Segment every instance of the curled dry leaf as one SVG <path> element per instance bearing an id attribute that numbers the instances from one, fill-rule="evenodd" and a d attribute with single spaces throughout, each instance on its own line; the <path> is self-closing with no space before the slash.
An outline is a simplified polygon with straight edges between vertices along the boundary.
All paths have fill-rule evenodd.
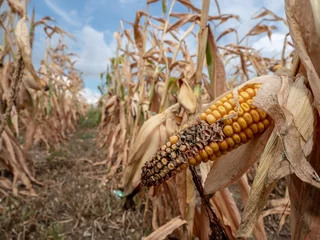
<path id="1" fill-rule="evenodd" d="M 279 97 L 277 98 L 278 104 L 271 104 L 264 109 L 271 114 L 275 122 L 275 129 L 267 144 L 264 152 L 261 157 L 260 162 L 244 214 L 241 225 L 238 232 L 238 237 L 246 237 L 250 236 L 254 224 L 260 215 L 267 201 L 268 196 L 274 187 L 277 179 L 290 174 L 294 172 L 301 180 L 318 187 L 320 186 L 318 177 L 306 158 L 310 151 L 303 151 L 306 143 L 313 139 L 315 115 L 311 106 L 312 98 L 309 91 L 305 86 L 303 77 L 298 77 L 294 83 L 288 81 L 287 77 L 282 77 L 283 79 L 279 92 Z M 259 108 L 263 106 L 262 94 L 257 97 L 257 104 Z M 266 87 L 264 90 L 267 91 Z"/>
<path id="2" fill-rule="evenodd" d="M 140 184 L 141 170 L 142 166 L 153 156 L 160 146 L 164 143 L 166 139 L 174 133 L 177 129 L 172 126 L 173 122 L 168 120 L 168 118 L 174 119 L 175 114 L 177 113 L 180 107 L 179 104 L 175 104 L 161 113 L 154 116 L 149 119 L 144 123 L 139 131 L 135 141 L 133 145 L 129 151 L 129 162 L 123 174 L 122 181 L 122 186 L 123 186 L 125 195 L 129 194 Z M 160 128 L 166 126 L 166 131 Z M 169 124 L 167 129 L 166 123 Z"/>
<path id="3" fill-rule="evenodd" d="M 41 86 L 41 81 L 38 77 L 32 63 L 31 58 L 31 52 L 29 36 L 29 31 L 27 25 L 27 21 L 25 17 L 22 17 L 18 22 L 16 26 L 15 33 L 16 38 L 20 49 L 21 49 L 23 60 L 26 67 L 38 85 Z"/>
<path id="4" fill-rule="evenodd" d="M 197 99 L 190 86 L 187 81 L 183 78 L 178 80 L 179 86 L 178 100 L 179 104 L 185 108 L 187 112 L 191 114 L 195 113 L 197 105 Z"/>

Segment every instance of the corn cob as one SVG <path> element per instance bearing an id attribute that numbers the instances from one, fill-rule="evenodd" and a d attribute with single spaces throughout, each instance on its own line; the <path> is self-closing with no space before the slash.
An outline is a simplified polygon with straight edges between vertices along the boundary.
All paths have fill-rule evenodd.
<path id="1" fill-rule="evenodd" d="M 254 135 L 263 133 L 270 125 L 271 119 L 264 111 L 253 106 L 252 102 L 261 84 L 249 84 L 238 91 L 238 99 L 240 107 L 236 115 L 236 104 L 232 93 L 227 94 L 208 108 L 193 120 L 195 121 L 187 125 L 174 135 L 170 137 L 166 144 L 160 147 L 154 156 L 143 166 L 142 171 L 141 180 L 143 185 L 148 186 L 158 185 L 185 169 L 190 165 L 194 166 L 198 165 L 202 162 L 213 161 L 243 144 L 247 143 Z M 230 116 L 236 116 L 231 119 Z"/>

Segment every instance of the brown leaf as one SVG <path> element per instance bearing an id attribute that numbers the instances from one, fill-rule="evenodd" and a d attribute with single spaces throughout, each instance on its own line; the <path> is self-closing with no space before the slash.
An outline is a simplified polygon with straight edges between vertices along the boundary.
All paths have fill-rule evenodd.
<path id="1" fill-rule="evenodd" d="M 318 111 L 320 117 L 320 94 L 318 94 L 320 91 L 320 77 L 319 79 L 320 69 L 318 65 L 320 59 L 320 50 L 319 46 L 320 42 L 320 38 L 316 32 L 310 1 L 304 4 L 290 0 L 286 0 L 286 14 L 292 40 L 293 40 L 295 49 L 307 73 L 309 83 L 314 96 L 314 105 Z"/>
<path id="2" fill-rule="evenodd" d="M 122 184 L 126 195 L 130 194 L 139 184 L 142 170 L 141 169 L 145 162 L 149 160 L 170 135 L 171 136 L 174 132 L 171 132 L 169 136 L 167 133 L 159 128 L 166 122 L 167 115 L 178 110 L 180 104 L 175 104 L 161 113 L 154 116 L 149 119 L 144 123 L 139 131 L 134 143 L 129 151 L 129 162 L 127 166 L 124 171 L 122 179 Z"/>
<path id="3" fill-rule="evenodd" d="M 175 218 L 174 218 L 168 222 L 164 225 L 159 228 L 144 239 L 145 240 L 160 240 L 164 239 L 176 229 L 183 225 L 187 223 L 184 219 L 183 221 L 179 216 Z"/>
<path id="4" fill-rule="evenodd" d="M 182 106 L 191 114 L 195 113 L 197 106 L 197 99 L 192 90 L 190 86 L 187 81 L 183 78 L 178 80 L 179 84 L 178 103 Z"/>
<path id="5" fill-rule="evenodd" d="M 139 23 L 141 16 L 140 12 L 138 11 L 136 14 L 136 16 L 135 21 L 133 26 L 134 32 L 134 37 L 136 45 L 136 46 L 139 50 L 141 53 L 143 50 L 143 45 L 144 47 L 143 39 L 143 35 L 139 28 Z"/>
<path id="6" fill-rule="evenodd" d="M 24 7 L 20 2 L 19 0 L 7 0 L 8 4 L 12 10 L 12 12 L 16 13 L 22 18 L 24 15 Z"/>
<path id="7" fill-rule="evenodd" d="M 16 38 L 19 46 L 22 52 L 22 55 L 24 63 L 26 67 L 32 76 L 39 86 L 41 86 L 41 82 L 38 76 L 37 75 L 32 63 L 31 58 L 31 51 L 29 37 L 29 31 L 27 25 L 27 21 L 24 17 L 18 21 L 18 22 L 16 26 L 15 33 Z"/>

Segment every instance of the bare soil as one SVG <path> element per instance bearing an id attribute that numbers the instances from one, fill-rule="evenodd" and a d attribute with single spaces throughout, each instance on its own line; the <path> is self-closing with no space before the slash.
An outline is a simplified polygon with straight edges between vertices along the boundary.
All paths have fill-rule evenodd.
<path id="1" fill-rule="evenodd" d="M 97 148 L 95 142 L 97 131 L 92 129 L 79 129 L 76 133 L 70 136 L 68 143 L 49 154 L 36 148 L 30 153 L 35 165 L 37 179 L 45 185 L 41 187 L 36 187 L 37 197 L 17 197 L 0 195 L 0 239 L 32 239 L 37 240 L 46 239 L 138 239 L 150 233 L 149 227 L 144 227 L 142 222 L 144 209 L 143 203 L 139 203 L 135 211 L 123 211 L 124 200 L 120 198 L 113 192 L 118 186 L 120 179 L 116 177 L 109 179 L 105 177 L 109 170 L 103 165 L 93 165 L 106 159 L 101 149 Z"/>
<path id="2" fill-rule="evenodd" d="M 0 240 L 13 239 L 28 239 L 32 240 L 51 239 L 59 240 L 66 239 L 139 239 L 151 233 L 151 214 L 149 210 L 144 217 L 144 197 L 135 197 L 136 209 L 127 211 L 123 211 L 124 200 L 119 197 L 116 191 L 121 180 L 118 175 L 107 179 L 108 170 L 104 164 L 97 164 L 105 159 L 105 155 L 101 149 L 97 148 L 95 141 L 97 130 L 88 128 L 79 128 L 70 138 L 68 142 L 59 148 L 48 153 L 39 149 L 33 149 L 30 154 L 35 166 L 37 180 L 45 185 L 35 187 L 38 197 L 14 197 L 10 194 L 6 196 L 0 192 Z M 281 216 L 277 215 L 272 215 L 264 218 L 268 239 L 290 239 L 289 220 L 278 233 Z M 272 194 L 273 199 L 284 197 L 285 182 L 281 180 Z M 243 210 L 240 197 L 234 185 L 231 189 L 240 210 Z"/>

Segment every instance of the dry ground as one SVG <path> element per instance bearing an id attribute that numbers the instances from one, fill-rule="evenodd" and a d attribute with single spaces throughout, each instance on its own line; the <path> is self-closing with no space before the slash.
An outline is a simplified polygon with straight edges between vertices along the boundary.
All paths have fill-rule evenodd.
<path id="1" fill-rule="evenodd" d="M 47 154 L 43 151 L 33 150 L 31 156 L 35 163 L 37 179 L 43 183 L 45 187 L 36 187 L 39 198 L 30 198 L 6 196 L 0 195 L 0 204 L 3 208 L 0 217 L 0 239 L 56 239 L 139 239 L 144 235 L 150 233 L 150 229 L 142 225 L 144 203 L 138 203 L 138 207 L 134 212 L 130 211 L 126 212 L 122 211 L 123 200 L 118 198 L 112 191 L 117 188 L 120 179 L 102 179 L 108 174 L 105 165 L 94 166 L 93 163 L 104 161 L 104 154 L 95 145 L 96 130 L 88 129 L 79 129 L 76 133 L 70 136 L 70 141 L 59 149 Z"/>
<path id="2" fill-rule="evenodd" d="M 35 198 L 16 197 L 0 195 L 0 240 L 11 239 L 53 239 L 57 240 L 64 239 L 139 239 L 143 236 L 147 236 L 151 231 L 151 211 L 146 214 L 147 218 L 143 224 L 144 202 L 136 202 L 137 206 L 135 211 L 123 211 L 124 200 L 112 192 L 117 189 L 120 179 L 117 177 L 106 179 L 107 171 L 105 165 L 93 165 L 104 160 L 104 153 L 96 147 L 95 142 L 96 130 L 87 128 L 79 128 L 75 134 L 71 135 L 68 143 L 49 154 L 39 149 L 35 149 L 30 153 L 35 165 L 37 179 L 43 183 L 44 187 L 35 187 L 39 197 Z M 288 222 L 278 236 L 276 233 L 279 225 L 279 216 L 269 216 L 265 220 L 268 239 L 290 239 L 289 227 Z M 273 198 L 283 197 L 284 191 L 283 181 L 273 192 Z M 240 196 L 233 186 L 232 190 L 240 209 L 242 208 Z"/>

